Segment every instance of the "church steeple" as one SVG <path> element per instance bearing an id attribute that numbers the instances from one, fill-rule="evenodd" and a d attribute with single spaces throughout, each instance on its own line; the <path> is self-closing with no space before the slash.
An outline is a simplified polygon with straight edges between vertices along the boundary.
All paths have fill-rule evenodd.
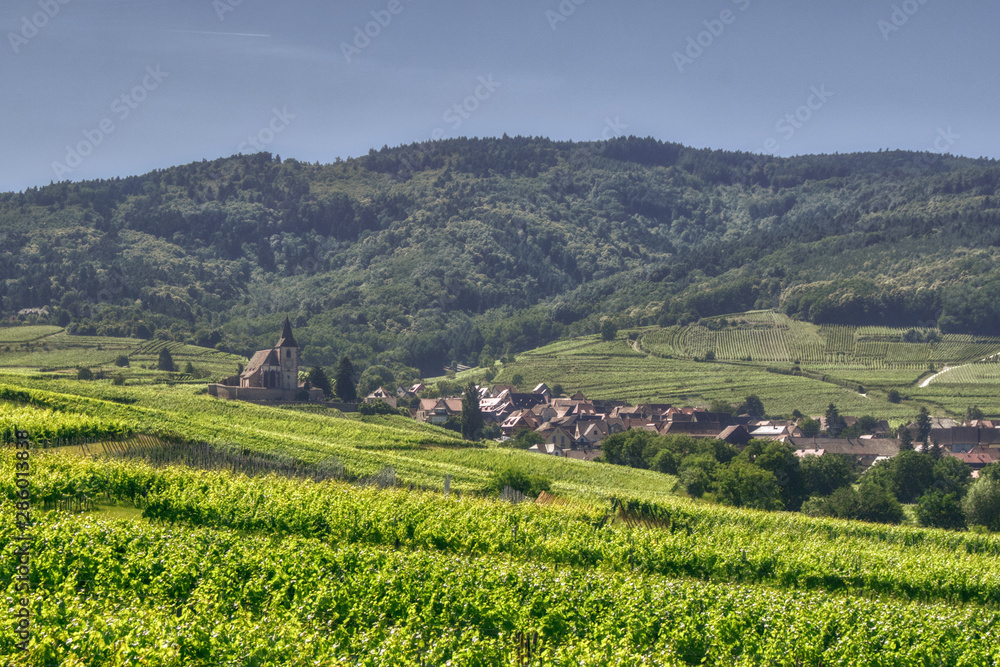
<path id="1" fill-rule="evenodd" d="M 292 347 L 298 348 L 298 346 L 293 336 L 289 319 L 286 317 L 281 337 L 275 347 L 277 348 Z"/>

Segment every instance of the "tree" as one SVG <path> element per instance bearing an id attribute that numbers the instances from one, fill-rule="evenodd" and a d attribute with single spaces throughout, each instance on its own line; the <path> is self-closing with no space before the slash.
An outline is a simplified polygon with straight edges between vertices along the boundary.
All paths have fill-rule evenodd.
<path id="1" fill-rule="evenodd" d="M 361 374 L 357 387 L 357 393 L 362 396 L 366 396 L 380 387 L 390 388 L 394 386 L 395 380 L 395 376 L 389 368 L 383 365 L 374 365 L 366 368 Z"/>
<path id="2" fill-rule="evenodd" d="M 370 403 L 364 402 L 359 404 L 358 409 L 360 415 L 396 415 L 400 414 L 398 410 L 381 399 L 376 399 Z"/>
<path id="3" fill-rule="evenodd" d="M 751 441 L 750 445 L 742 452 L 738 458 L 746 460 L 752 460 L 753 464 L 762 469 L 772 473 L 780 489 L 781 498 L 783 507 L 796 512 L 801 504 L 803 496 L 803 489 L 800 459 L 795 454 L 795 448 L 784 443 L 760 441 Z"/>
<path id="4" fill-rule="evenodd" d="M 89 381 L 94 379 L 94 374 L 90 368 L 82 367 L 78 369 L 77 378 L 79 380 Z"/>
<path id="5" fill-rule="evenodd" d="M 655 455 L 661 448 L 662 438 L 656 434 L 644 430 L 632 429 L 627 431 L 610 435 L 602 442 L 603 458 L 608 463 L 643 469 L 649 469 Z"/>
<path id="6" fill-rule="evenodd" d="M 934 467 L 935 463 L 932 457 L 928 454 L 911 450 L 902 452 L 888 462 L 889 482 L 886 488 L 894 493 L 897 499 L 902 503 L 912 503 L 934 484 Z"/>
<path id="7" fill-rule="evenodd" d="M 909 427 L 904 424 L 899 428 L 900 450 L 903 451 L 913 450 L 913 439 Z"/>
<path id="8" fill-rule="evenodd" d="M 806 417 L 802 421 L 799 427 L 804 437 L 814 437 L 818 435 L 821 429 L 821 424 L 810 417 Z"/>
<path id="9" fill-rule="evenodd" d="M 313 366 L 310 370 L 307 376 L 307 380 L 311 386 L 322 390 L 325 397 L 330 397 L 332 393 L 332 388 L 328 377 L 324 369 L 320 366 Z"/>
<path id="10" fill-rule="evenodd" d="M 509 445 L 515 448 L 527 450 L 536 445 L 540 445 L 545 442 L 545 438 L 539 433 L 530 429 L 526 428 L 517 432 L 513 438 L 509 441 Z"/>
<path id="11" fill-rule="evenodd" d="M 781 490 L 773 473 L 741 460 L 737 460 L 720 469 L 716 477 L 719 500 L 723 503 L 739 507 L 768 510 L 782 510 Z"/>
<path id="12" fill-rule="evenodd" d="M 828 453 L 821 456 L 807 456 L 802 459 L 800 464 L 803 483 L 804 494 L 808 496 L 816 495 L 823 496 L 828 496 L 838 489 L 851 484 L 855 476 L 848 456 Z"/>
<path id="13" fill-rule="evenodd" d="M 960 497 L 957 493 L 945 493 L 936 489 L 932 489 L 920 497 L 917 502 L 916 515 L 920 525 L 928 527 L 950 529 L 963 529 L 965 525 L 965 518 Z"/>
<path id="14" fill-rule="evenodd" d="M 963 508 L 967 523 L 971 525 L 982 526 L 992 531 L 1000 531 L 1000 480 L 993 477 L 981 477 L 971 485 L 963 502 Z"/>
<path id="15" fill-rule="evenodd" d="M 342 402 L 349 403 L 353 403 L 357 401 L 357 396 L 354 379 L 355 371 L 354 365 L 348 357 L 344 355 L 341 359 L 338 365 L 335 382 L 336 390 L 337 395 Z"/>
<path id="16" fill-rule="evenodd" d="M 168 348 L 165 346 L 160 350 L 157 365 L 158 369 L 164 371 L 173 372 L 176 370 L 172 356 Z"/>
<path id="17" fill-rule="evenodd" d="M 689 495 L 694 498 L 699 498 L 712 489 L 714 481 L 715 472 L 719 465 L 715 457 L 707 453 L 688 456 L 682 460 L 679 470 L 680 480 Z"/>
<path id="18" fill-rule="evenodd" d="M 192 376 L 196 374 L 196 370 L 191 361 L 188 361 L 185 365 L 184 373 Z"/>
<path id="19" fill-rule="evenodd" d="M 975 420 L 980 420 L 984 419 L 984 415 L 983 411 L 976 406 L 968 406 L 965 415 L 965 421 L 967 422 Z"/>
<path id="20" fill-rule="evenodd" d="M 502 492 L 505 487 L 509 487 L 531 497 L 536 497 L 543 491 L 548 492 L 552 486 L 549 480 L 541 476 L 529 474 L 521 470 L 508 468 L 494 474 L 489 483 L 489 490 L 498 493 Z"/>
<path id="21" fill-rule="evenodd" d="M 484 420 L 480 409 L 478 389 L 474 383 L 470 382 L 466 387 L 462 401 L 461 432 L 464 439 L 469 440 L 477 440 L 481 438 L 484 426 Z"/>
<path id="22" fill-rule="evenodd" d="M 826 429 L 828 434 L 833 437 L 838 437 L 841 433 L 846 425 L 843 418 L 834 404 L 830 403 L 825 414 L 826 422 Z"/>
<path id="23" fill-rule="evenodd" d="M 761 419 L 764 417 L 765 413 L 764 405 L 758 396 L 754 395 L 749 395 L 744 400 L 742 404 L 736 411 L 740 414 L 747 414 L 757 419 Z"/>
<path id="24" fill-rule="evenodd" d="M 901 402 L 901 397 L 899 393 L 896 389 L 893 389 L 888 392 L 887 399 L 889 403 L 897 404 Z"/>
<path id="25" fill-rule="evenodd" d="M 890 492 L 878 486 L 872 485 L 862 485 L 858 492 L 859 503 L 856 518 L 863 521 L 899 524 L 905 516 L 902 506 Z"/>
<path id="26" fill-rule="evenodd" d="M 810 512 L 824 516 L 873 522 L 899 524 L 904 517 L 903 507 L 888 490 L 873 484 L 862 484 L 859 490 L 850 485 L 836 490 L 828 497 L 815 502 L 810 502 Z"/>
<path id="27" fill-rule="evenodd" d="M 601 336 L 603 341 L 614 341 L 617 335 L 618 328 L 614 321 L 609 318 L 603 321 L 601 325 Z"/>
<path id="28" fill-rule="evenodd" d="M 950 456 L 945 456 L 936 461 L 933 468 L 933 487 L 945 493 L 954 493 L 960 498 L 964 496 L 972 480 L 970 468 L 957 458 Z"/>
<path id="29" fill-rule="evenodd" d="M 511 380 L 511 384 L 518 389 L 524 384 L 524 380 L 522 374 L 517 373 L 512 376 Z"/>
<path id="30" fill-rule="evenodd" d="M 931 419 L 928 411 L 925 406 L 921 406 L 921 407 L 916 420 L 917 432 L 917 440 L 922 443 L 926 444 L 930 435 L 932 427 Z"/>
<path id="31" fill-rule="evenodd" d="M 129 367 L 130 363 L 129 359 L 127 355 L 118 355 L 115 362 L 116 366 L 121 367 Z"/>

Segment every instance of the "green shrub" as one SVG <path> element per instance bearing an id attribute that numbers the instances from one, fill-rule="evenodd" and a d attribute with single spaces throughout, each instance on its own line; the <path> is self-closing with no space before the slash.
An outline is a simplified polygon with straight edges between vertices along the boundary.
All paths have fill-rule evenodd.
<path id="1" fill-rule="evenodd" d="M 499 494 L 508 486 L 517 491 L 534 498 L 544 491 L 550 491 L 551 485 L 550 481 L 542 476 L 530 474 L 515 468 L 508 468 L 494 474 L 490 481 L 488 491 Z"/>

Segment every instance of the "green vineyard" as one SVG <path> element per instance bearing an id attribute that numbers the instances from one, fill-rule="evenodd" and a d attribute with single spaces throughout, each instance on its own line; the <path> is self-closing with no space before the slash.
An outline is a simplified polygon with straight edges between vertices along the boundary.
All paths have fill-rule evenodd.
<path id="1" fill-rule="evenodd" d="M 619 507 L 654 513 L 661 528 L 637 526 L 607 502 L 548 506 L 390 489 L 365 489 L 334 482 L 313 482 L 150 467 L 139 463 L 39 457 L 35 460 L 38 498 L 59 493 L 84 493 L 101 501 L 97 510 L 78 513 L 56 510 L 36 512 L 29 607 L 33 612 L 32 638 L 26 652 L 16 652 L 13 633 L 0 634 L 0 660 L 27 667 L 141 665 L 399 665 L 403 666 L 648 665 L 1000 665 L 999 628 L 1000 577 L 993 566 L 1000 551 L 1000 537 L 879 526 L 707 506 L 681 500 L 626 501 Z M 3 495 L 0 537 L 9 542 L 15 533 L 12 488 Z M 5 561 L 0 580 L 10 606 L 15 570 Z M 0 457 L 0 476 L 14 474 L 10 450 Z M 104 518 L 117 508 L 135 507 L 130 518 Z"/>
<path id="2" fill-rule="evenodd" d="M 739 362 L 821 364 L 834 363 L 872 365 L 884 364 L 889 366 L 948 362 L 953 364 L 973 362 L 1000 352 L 1000 339 L 953 334 L 941 334 L 933 330 L 897 329 L 886 327 L 855 327 L 839 325 L 818 325 L 793 320 L 784 315 L 767 311 L 711 319 L 698 325 L 671 327 L 646 333 L 641 338 L 641 348 L 656 355 L 680 358 L 703 358 L 711 351 L 717 360 Z M 908 335 L 928 342 L 907 342 Z"/>
<path id="3" fill-rule="evenodd" d="M 74 376 L 80 367 L 126 377 L 131 381 L 150 382 L 164 378 L 166 374 L 157 368 L 160 351 L 167 347 L 179 372 L 190 362 L 201 377 L 223 378 L 235 373 L 243 358 L 212 349 L 159 340 L 144 340 L 135 338 L 71 335 L 61 328 L 50 326 L 0 327 L 0 371 L 34 374 L 40 371 L 56 375 Z M 124 366 L 119 363 L 122 358 L 128 361 Z"/>

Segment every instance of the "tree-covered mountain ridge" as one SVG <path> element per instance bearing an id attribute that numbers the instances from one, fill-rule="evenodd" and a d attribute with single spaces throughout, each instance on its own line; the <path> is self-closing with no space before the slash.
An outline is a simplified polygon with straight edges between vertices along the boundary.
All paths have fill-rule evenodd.
<path id="1" fill-rule="evenodd" d="M 436 373 L 451 360 L 470 364 L 537 346 L 565 335 L 596 332 L 605 317 L 622 326 L 683 323 L 723 313 L 772 307 L 816 323 L 938 326 L 946 332 L 993 334 L 1000 330 L 1000 272 L 996 262 L 1000 237 L 1000 165 L 996 161 L 900 151 L 784 158 L 698 149 L 635 136 L 585 144 L 508 136 L 484 139 L 454 139 L 376 150 L 363 157 L 321 166 L 263 153 L 199 162 L 126 178 L 52 185 L 0 195 L 0 293 L 4 315 L 45 307 L 51 320 L 84 334 L 159 336 L 246 353 L 272 343 L 286 314 L 291 317 L 308 363 L 331 365 L 344 354 L 364 363 Z"/>

